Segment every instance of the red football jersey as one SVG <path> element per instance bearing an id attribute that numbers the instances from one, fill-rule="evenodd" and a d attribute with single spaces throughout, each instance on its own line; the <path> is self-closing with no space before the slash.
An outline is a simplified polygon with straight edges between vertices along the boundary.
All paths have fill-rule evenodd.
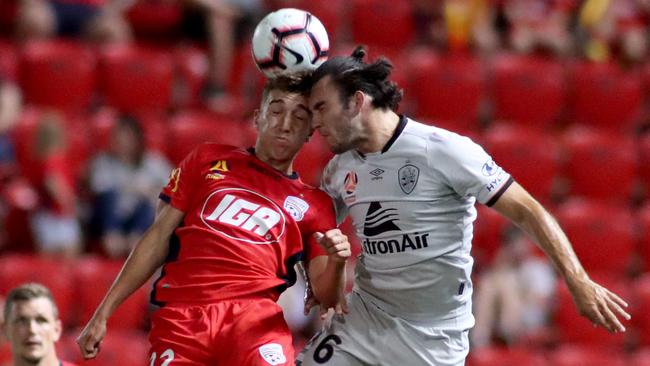
<path id="1" fill-rule="evenodd" d="M 320 190 L 302 183 L 296 174 L 288 176 L 274 169 L 257 158 L 252 151 L 216 144 L 203 144 L 190 153 L 172 173 L 169 182 L 160 195 L 163 200 L 185 213 L 183 221 L 170 240 L 170 252 L 159 279 L 155 282 L 152 302 L 202 302 L 236 298 L 261 294 L 276 300 L 284 289 L 295 282 L 294 264 L 303 258 L 308 261 L 319 255 L 326 255 L 312 236 L 315 231 L 323 232 L 336 226 L 333 204 L 330 198 Z"/>

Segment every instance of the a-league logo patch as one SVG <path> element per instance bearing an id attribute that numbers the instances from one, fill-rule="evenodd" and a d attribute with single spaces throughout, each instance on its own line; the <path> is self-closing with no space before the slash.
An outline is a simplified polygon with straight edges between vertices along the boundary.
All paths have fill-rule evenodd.
<path id="1" fill-rule="evenodd" d="M 276 343 L 269 343 L 259 347 L 259 351 L 262 357 L 268 364 L 273 365 L 280 365 L 286 363 L 287 360 L 283 352 L 283 349 L 281 345 Z"/>

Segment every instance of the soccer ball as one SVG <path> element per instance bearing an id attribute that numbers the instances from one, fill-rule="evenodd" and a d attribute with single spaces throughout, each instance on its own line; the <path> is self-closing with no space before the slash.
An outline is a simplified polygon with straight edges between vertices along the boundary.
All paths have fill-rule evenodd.
<path id="1" fill-rule="evenodd" d="M 326 29 L 318 19 L 308 12 L 298 9 L 286 8 L 272 12 L 262 19 L 255 29 L 252 42 L 253 56 L 258 68 L 268 77 L 273 77 L 282 74 L 314 70 L 327 59 L 329 48 L 329 41 Z"/>

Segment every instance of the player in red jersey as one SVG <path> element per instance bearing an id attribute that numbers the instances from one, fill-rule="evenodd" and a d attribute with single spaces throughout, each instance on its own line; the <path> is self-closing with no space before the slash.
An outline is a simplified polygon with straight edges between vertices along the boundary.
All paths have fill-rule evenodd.
<path id="1" fill-rule="evenodd" d="M 28 283 L 15 288 L 9 292 L 4 307 L 4 320 L 3 327 L 4 333 L 11 344 L 13 366 L 74 366 L 76 365 L 59 360 L 56 353 L 55 344 L 60 338 L 62 330 L 62 325 L 58 315 L 58 310 L 51 293 L 45 286 L 34 283 Z"/>
<path id="2" fill-rule="evenodd" d="M 189 154 L 172 175 L 160 196 L 164 202 L 155 222 L 134 249 L 110 290 L 77 340 L 84 358 L 95 358 L 106 331 L 106 321 L 118 305 L 139 287 L 164 263 L 160 277 L 155 283 L 151 300 L 163 306 L 152 315 L 150 365 L 293 365 L 294 354 L 291 335 L 276 301 L 283 290 L 295 282 L 294 265 L 304 258 L 308 264 L 308 271 L 315 296 L 327 307 L 334 306 L 343 290 L 345 260 L 351 255 L 348 239 L 336 228 L 333 206 L 326 193 L 302 183 L 292 168 L 293 159 L 311 133 L 311 115 L 300 78 L 283 77 L 269 81 L 263 95 L 261 107 L 255 118 L 258 134 L 255 148 L 247 150 L 216 144 L 203 144 Z"/>

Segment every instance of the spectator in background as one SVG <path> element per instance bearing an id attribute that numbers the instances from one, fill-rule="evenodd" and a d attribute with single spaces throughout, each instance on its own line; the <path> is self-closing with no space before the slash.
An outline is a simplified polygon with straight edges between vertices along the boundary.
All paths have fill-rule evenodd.
<path id="1" fill-rule="evenodd" d="M 644 60 L 648 47 L 646 36 L 648 20 L 650 13 L 650 3 L 646 0 L 586 0 L 581 6 L 579 16 L 580 36 L 584 38 L 583 53 L 587 59 L 596 62 L 604 62 L 610 60 L 614 53 L 625 63 L 638 63 Z"/>
<path id="2" fill-rule="evenodd" d="M 13 361 L 13 366 L 73 366 L 72 364 L 59 360 L 56 353 L 55 344 L 61 337 L 62 327 L 57 307 L 49 290 L 42 285 L 34 283 L 28 283 L 15 288 L 9 292 L 3 308 L 4 323 L 2 323 L 3 332 L 11 346 Z"/>
<path id="3" fill-rule="evenodd" d="M 74 178 L 66 159 L 66 151 L 65 130 L 59 114 L 52 113 L 45 113 L 38 123 L 36 135 L 36 153 L 35 166 L 30 169 L 34 174 L 32 182 L 39 192 L 39 204 L 31 219 L 32 229 L 38 250 L 43 254 L 64 256 L 69 258 L 77 255 L 81 248 L 81 232 L 77 216 L 77 201 Z"/>
<path id="4" fill-rule="evenodd" d="M 476 348 L 490 345 L 491 341 L 496 338 L 508 344 L 514 344 L 528 337 L 532 337 L 546 325 L 549 318 L 556 280 L 553 269 L 543 257 L 536 256 L 533 252 L 533 245 L 523 234 L 520 230 L 512 227 L 491 268 L 487 270 L 479 280 L 480 284 L 477 288 L 475 307 L 476 324 L 470 335 L 472 345 Z"/>
<path id="5" fill-rule="evenodd" d="M 21 96 L 20 91 L 16 85 L 6 80 L 3 80 L 0 74 L 0 180 L 6 176 L 15 163 L 14 148 L 13 144 L 9 136 L 9 132 L 17 121 L 21 111 Z"/>
<path id="6" fill-rule="evenodd" d="M 251 32 L 262 12 L 262 0 L 184 0 L 188 6 L 186 10 L 188 14 L 186 27 L 189 33 L 197 34 L 196 24 L 202 23 L 197 21 L 197 17 L 203 20 L 203 30 L 198 30 L 199 33 L 204 33 L 207 38 L 209 47 L 208 52 L 209 63 L 207 79 L 202 92 L 202 98 L 207 107 L 218 112 L 226 112 L 230 107 L 232 98 L 226 91 L 231 73 L 233 60 L 235 56 L 235 47 L 237 43 L 249 38 Z M 192 8 L 198 11 L 198 14 L 192 14 Z"/>
<path id="7" fill-rule="evenodd" d="M 107 255 L 114 258 L 126 256 L 137 241 L 152 223 L 154 218 L 155 202 L 159 189 L 166 184 L 172 168 L 170 164 L 164 157 L 146 150 L 143 130 L 138 121 L 130 117 L 121 117 L 113 129 L 110 152 L 100 154 L 92 161 L 90 173 L 90 188 L 95 197 L 94 216 L 101 233 L 103 248 Z"/>
<path id="8" fill-rule="evenodd" d="M 557 56 L 564 56 L 570 53 L 572 45 L 572 38 L 569 25 L 572 13 L 578 3 L 574 0 L 504 0 L 504 12 L 510 27 L 509 39 L 510 47 L 519 53 L 528 54 L 535 52 L 542 52 Z"/>
<path id="9" fill-rule="evenodd" d="M 16 35 L 21 40 L 44 39 L 50 38 L 55 36 L 86 37 L 92 40 L 102 42 L 121 42 L 128 41 L 131 37 L 130 28 L 123 15 L 124 11 L 130 7 L 135 0 L 20 0 L 16 25 Z"/>
<path id="10" fill-rule="evenodd" d="M 473 49 L 481 53 L 491 53 L 499 47 L 498 35 L 494 26 L 495 9 L 491 6 L 489 0 L 447 0 L 443 2 L 433 2 L 425 0 L 414 0 L 413 5 L 413 13 L 419 43 L 426 44 L 432 43 L 437 48 L 447 49 L 453 52 L 462 52 Z"/>

